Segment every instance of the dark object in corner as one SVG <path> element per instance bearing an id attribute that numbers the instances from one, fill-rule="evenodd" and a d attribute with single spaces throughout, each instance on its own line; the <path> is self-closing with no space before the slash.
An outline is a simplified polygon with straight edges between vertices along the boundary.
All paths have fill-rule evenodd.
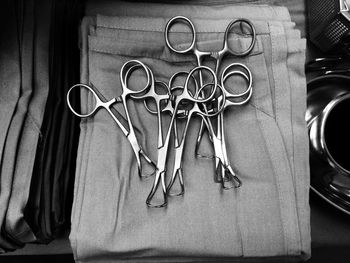
<path id="1" fill-rule="evenodd" d="M 350 53 L 350 13 L 348 4 L 346 0 L 308 0 L 308 17 L 309 21 L 308 28 L 310 40 L 319 48 L 324 52 L 336 51 L 334 53 Z"/>

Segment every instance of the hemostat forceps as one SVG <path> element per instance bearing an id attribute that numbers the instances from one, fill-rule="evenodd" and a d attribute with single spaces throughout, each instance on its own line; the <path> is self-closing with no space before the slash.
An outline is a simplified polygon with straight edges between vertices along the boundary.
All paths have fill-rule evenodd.
<path id="1" fill-rule="evenodd" d="M 232 63 L 223 71 L 221 79 L 221 86 L 226 98 L 223 106 L 223 110 L 219 113 L 217 121 L 217 132 L 221 141 L 222 147 L 223 162 L 221 168 L 221 180 L 225 180 L 227 174 L 233 177 L 236 182 L 236 187 L 238 187 L 242 184 L 240 180 L 236 175 L 231 165 L 227 154 L 227 150 L 224 129 L 224 110 L 229 106 L 239 106 L 244 104 L 248 102 L 252 95 L 252 78 L 250 70 L 244 65 L 239 63 Z M 238 75 L 244 78 L 248 85 L 244 92 L 238 94 L 234 94 L 228 91 L 225 87 L 225 82 L 230 76 Z M 230 69 L 235 67 L 241 67 L 244 71 L 238 70 L 230 71 Z M 221 181 L 225 189 L 225 181 Z M 217 163 L 216 159 L 216 168 L 218 168 Z M 238 101 L 234 101 L 234 99 L 239 99 Z M 243 73 L 246 72 L 247 74 Z"/>
<path id="2" fill-rule="evenodd" d="M 147 205 L 150 207 L 162 207 L 167 205 L 167 190 L 165 185 L 165 181 L 166 165 L 170 140 L 171 133 L 178 111 L 183 103 L 191 103 L 191 108 L 187 110 L 187 119 L 184 130 L 181 140 L 185 139 L 188 127 L 192 116 L 196 114 L 202 116 L 211 116 L 214 114 L 209 114 L 202 110 L 199 104 L 206 103 L 212 100 L 215 94 L 216 90 L 218 86 L 216 77 L 214 72 L 209 68 L 204 66 L 200 66 L 193 69 L 188 73 L 182 93 L 178 95 L 172 95 L 171 98 L 173 104 L 173 108 L 174 108 L 163 145 L 158 149 L 158 156 L 157 169 L 152 189 L 146 201 Z M 213 76 L 213 80 L 212 84 L 214 88 L 211 89 L 211 94 L 207 97 L 203 98 L 198 96 L 198 91 L 190 93 L 190 80 L 194 73 L 202 70 L 206 70 Z M 161 183 L 163 199 L 162 202 L 154 203 L 152 201 L 158 189 L 159 183 Z M 219 113 L 216 111 L 215 115 Z"/>
<path id="3" fill-rule="evenodd" d="M 218 78 L 219 69 L 221 65 L 223 57 L 227 55 L 230 55 L 238 57 L 242 57 L 247 55 L 253 50 L 256 40 L 256 33 L 255 29 L 253 25 L 249 20 L 245 19 L 240 19 L 232 20 L 227 27 L 225 31 L 222 50 L 218 51 L 202 51 L 197 48 L 196 37 L 196 31 L 194 26 L 190 19 L 186 17 L 182 16 L 176 16 L 169 20 L 166 26 L 165 31 L 165 37 L 166 43 L 169 49 L 176 53 L 182 54 L 193 53 L 196 58 L 198 66 L 202 65 L 203 57 L 210 56 L 216 60 L 215 73 Z M 229 46 L 228 36 L 231 29 L 239 22 L 242 30 L 242 24 L 247 24 L 252 34 L 252 38 L 249 47 L 245 50 L 241 51 L 237 51 L 233 48 Z M 170 29 L 174 24 L 182 22 L 186 24 L 190 27 L 192 36 L 192 41 L 189 47 L 185 49 L 178 49 L 173 46 L 169 40 Z M 197 155 L 198 150 L 204 130 L 204 120 L 202 120 L 198 137 L 197 139 L 195 151 Z M 214 147 L 214 152 L 216 148 L 215 156 L 220 155 L 220 152 L 225 153 L 226 149 L 220 151 L 218 147 Z M 220 132 L 216 136 L 215 140 L 218 139 L 225 137 L 221 135 L 222 127 L 218 127 Z M 212 128 L 207 125 L 209 132 L 209 136 L 212 141 L 213 139 Z M 218 122 L 223 124 L 223 112 L 219 115 Z M 222 157 L 216 159 L 224 158 L 225 162 L 222 163 L 228 163 L 227 154 L 223 154 Z M 235 176 L 232 178 L 236 178 L 237 183 L 236 187 L 242 185 L 238 178 Z M 200 73 L 200 86 L 204 86 L 203 85 L 202 75 Z M 226 148 L 226 144 L 222 143 L 222 147 Z M 206 123 L 210 123 L 209 119 Z M 216 161 L 216 167 L 217 165 L 217 160 Z M 224 186 L 225 190 L 227 188 Z"/>
<path id="4" fill-rule="evenodd" d="M 172 176 L 167 186 L 167 194 L 170 196 L 178 196 L 184 194 L 184 186 L 182 170 L 182 155 L 184 147 L 180 147 L 180 142 L 177 129 L 178 123 L 178 118 L 182 119 L 187 118 L 187 112 L 184 110 L 177 110 L 177 118 L 174 119 L 173 128 L 174 133 L 175 155 L 175 162 L 173 168 Z M 174 92 L 178 91 L 178 90 L 182 91 L 184 86 L 176 86 L 171 88 L 164 82 L 155 81 L 158 85 L 162 85 L 167 88 L 170 95 Z M 168 113 L 171 117 L 174 113 L 174 109 L 172 105 L 171 100 L 169 100 L 165 107 L 162 109 L 162 113 Z M 180 187 L 180 191 L 176 193 L 171 192 L 171 189 L 174 184 L 176 178 L 178 178 L 179 183 Z M 150 109 L 145 99 L 144 103 L 145 107 L 149 112 L 153 114 L 157 114 L 159 112 Z M 180 72 L 176 74 L 189 74 L 187 72 Z"/>
<path id="5" fill-rule="evenodd" d="M 81 118 L 86 118 L 91 116 L 95 114 L 99 108 L 103 108 L 107 110 L 107 111 L 127 138 L 132 148 L 136 158 L 138 167 L 139 176 L 142 176 L 142 171 L 141 156 L 155 171 L 156 167 L 154 163 L 143 150 L 138 142 L 129 114 L 126 104 L 126 99 L 130 94 L 134 95 L 142 93 L 147 91 L 150 87 L 150 76 L 148 71 L 146 67 L 141 62 L 134 60 L 135 61 L 130 61 L 124 64 L 122 69 L 120 73 L 121 77 L 123 92 L 121 96 L 117 98 L 113 98 L 107 102 L 102 101 L 103 97 L 102 94 L 98 95 L 98 90 L 84 84 L 76 84 L 70 88 L 67 94 L 67 103 L 71 111 L 77 116 Z M 71 106 L 70 99 L 70 93 L 77 88 L 81 89 L 83 88 L 87 90 L 92 94 L 96 102 L 93 109 L 89 112 L 85 114 L 79 113 Z M 147 78 L 147 85 L 140 91 L 133 91 L 128 89 L 125 81 L 123 77 L 127 71 L 129 66 L 134 66 L 139 65 L 143 67 L 145 71 Z M 118 102 L 122 102 L 124 107 L 127 118 L 127 128 L 119 119 L 121 118 L 125 120 L 119 112 L 115 110 L 115 112 L 119 113 L 118 117 L 112 112 L 111 107 Z"/>

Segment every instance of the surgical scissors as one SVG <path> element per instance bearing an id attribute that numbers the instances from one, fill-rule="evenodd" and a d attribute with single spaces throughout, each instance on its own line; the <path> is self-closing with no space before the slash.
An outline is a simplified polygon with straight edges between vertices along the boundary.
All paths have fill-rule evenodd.
<path id="1" fill-rule="evenodd" d="M 67 103 L 71 111 L 77 116 L 81 118 L 86 118 L 91 116 L 95 114 L 99 108 L 103 108 L 107 110 L 107 111 L 127 138 L 132 148 L 135 155 L 138 167 L 138 172 L 140 177 L 142 177 L 142 166 L 141 157 L 143 157 L 148 164 L 156 171 L 156 166 L 152 160 L 148 156 L 144 151 L 138 142 L 133 125 L 132 124 L 128 109 L 126 104 L 126 100 L 128 96 L 132 95 L 134 96 L 146 93 L 151 87 L 151 79 L 150 75 L 149 70 L 142 62 L 136 60 L 132 60 L 125 63 L 122 68 L 120 72 L 121 81 L 122 87 L 122 93 L 118 98 L 113 98 L 106 102 L 102 101 L 102 96 L 97 94 L 98 90 L 95 91 L 92 87 L 84 84 L 76 84 L 70 88 L 67 94 Z M 77 88 L 84 88 L 88 90 L 93 96 L 95 100 L 95 105 L 93 109 L 89 112 L 85 114 L 79 113 L 71 106 L 70 99 L 70 93 Z M 144 68 L 147 79 L 147 83 L 144 88 L 139 91 L 129 90 L 127 83 L 125 76 L 128 76 L 130 71 L 128 70 L 132 67 L 137 66 Z M 121 122 L 111 110 L 111 108 L 114 104 L 120 102 L 122 102 L 125 112 L 127 119 L 127 127 Z"/>
<path id="2" fill-rule="evenodd" d="M 183 102 L 191 103 L 191 108 L 187 110 L 187 118 L 184 130 L 179 145 L 182 145 L 186 137 L 188 127 L 192 116 L 197 115 L 210 117 L 218 114 L 220 112 L 218 111 L 213 114 L 207 113 L 199 107 L 199 104 L 206 103 L 211 101 L 215 95 L 218 86 L 216 74 L 209 68 L 205 66 L 198 66 L 193 69 L 189 72 L 187 77 L 181 94 L 171 96 L 171 103 L 173 103 L 173 111 L 166 135 L 162 146 L 158 148 L 158 156 L 157 169 L 156 174 L 154 180 L 153 186 L 149 195 L 147 198 L 146 202 L 149 207 L 162 207 L 167 205 L 167 189 L 165 182 L 166 165 L 169 147 L 171 132 L 178 112 L 181 108 Z M 214 88 L 211 89 L 211 92 L 208 97 L 202 97 L 198 96 L 198 89 L 194 92 L 190 92 L 190 80 L 196 71 L 207 70 L 213 77 L 213 81 L 211 84 Z M 152 201 L 158 188 L 160 182 L 163 196 L 163 202 L 154 204 Z"/>

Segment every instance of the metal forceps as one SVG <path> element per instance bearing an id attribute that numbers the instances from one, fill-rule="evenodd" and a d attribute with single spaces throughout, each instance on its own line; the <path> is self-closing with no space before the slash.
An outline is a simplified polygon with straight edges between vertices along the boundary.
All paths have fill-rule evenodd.
<path id="1" fill-rule="evenodd" d="M 183 164 L 182 160 L 184 149 L 185 139 L 187 132 L 188 125 L 185 125 L 185 129 L 181 138 L 181 140 L 179 139 L 178 126 L 178 120 L 175 118 L 173 125 L 174 136 L 175 152 L 175 158 L 172 175 L 167 187 L 167 192 L 169 196 L 176 196 L 183 195 L 185 190 L 184 186 L 183 177 Z M 178 90 L 184 90 L 184 85 L 173 86 L 175 79 L 181 75 L 183 75 L 187 77 L 189 73 L 184 71 L 181 71 L 176 73 L 170 78 L 169 83 L 169 89 L 170 93 L 175 92 Z M 184 109 L 182 110 L 177 110 L 178 115 L 183 114 L 179 117 L 183 119 L 187 118 L 186 124 L 190 121 L 188 120 L 189 116 L 189 111 Z M 178 179 L 180 187 L 180 192 L 172 192 L 171 190 L 176 180 Z M 174 109 L 170 102 L 164 110 L 170 112 L 171 115 L 174 114 Z M 195 89 L 196 91 L 200 90 L 197 82 L 195 76 L 191 75 L 193 82 L 194 80 Z"/>
<path id="2" fill-rule="evenodd" d="M 256 40 L 256 33 L 255 29 L 253 25 L 249 20 L 245 19 L 236 19 L 231 21 L 227 27 L 225 31 L 223 44 L 223 48 L 219 51 L 202 51 L 198 50 L 196 42 L 196 33 L 195 28 L 191 20 L 186 17 L 182 16 L 176 16 L 169 20 L 166 26 L 165 31 L 165 38 L 167 46 L 174 52 L 180 54 L 193 53 L 196 58 L 198 66 L 202 65 L 203 57 L 208 56 L 212 57 L 216 60 L 215 73 L 217 77 L 222 60 L 225 55 L 230 55 L 238 57 L 242 57 L 247 55 L 253 50 Z M 251 42 L 249 46 L 246 50 L 238 52 L 233 49 L 229 47 L 228 38 L 229 33 L 232 27 L 239 22 L 242 30 L 242 22 L 248 25 L 252 33 L 252 38 Z M 174 24 L 182 22 L 186 24 L 190 27 L 192 35 L 192 41 L 190 46 L 186 49 L 177 49 L 173 47 L 169 40 L 169 35 L 170 29 Z M 200 127 L 199 134 L 197 139 L 195 151 L 197 155 L 198 149 L 204 130 L 204 119 L 203 119 Z M 206 126 L 209 128 L 209 135 L 212 141 L 213 139 L 213 135 L 211 131 L 214 128 Z M 200 85 L 202 86 L 203 81 L 200 73 Z M 241 185 L 241 181 L 237 180 L 237 187 Z M 220 154 L 218 147 L 215 155 Z M 222 147 L 226 147 L 226 145 L 222 144 Z M 218 158 L 217 157 L 215 161 L 218 162 Z M 210 120 L 206 122 L 210 124 Z M 219 138 L 223 138 L 223 136 L 219 136 Z M 221 158 L 226 158 L 225 155 Z M 216 163 L 216 167 L 219 164 Z M 237 179 L 237 177 L 232 177 Z M 226 149 L 223 150 L 226 152 Z M 227 189 L 226 187 L 223 188 Z M 215 146 L 214 149 L 215 152 Z"/>
<path id="3" fill-rule="evenodd" d="M 158 126 L 158 143 L 157 166 L 157 170 L 165 170 L 164 156 L 163 152 L 159 150 L 167 142 L 164 142 L 163 138 L 162 117 L 162 113 L 168 112 L 172 117 L 173 114 L 182 115 L 182 118 L 186 114 L 184 110 L 179 110 L 175 113 L 170 101 L 171 92 L 168 85 L 164 82 L 159 81 L 155 81 L 152 71 L 146 66 L 149 70 L 149 73 L 151 81 L 151 88 L 144 94 L 140 96 L 132 96 L 133 99 L 140 99 L 144 100 L 145 107 L 149 112 L 153 114 L 157 114 Z M 174 195 L 179 195 L 183 193 L 183 189 L 184 189 L 181 170 L 182 166 L 179 161 L 175 161 L 178 166 L 180 163 L 180 167 L 173 169 L 175 173 L 179 172 L 179 177 L 181 189 L 181 192 Z M 168 194 L 168 187 L 166 187 L 164 175 L 160 175 L 160 182 L 163 190 L 163 194 Z M 153 99 L 155 103 L 156 107 L 155 111 L 150 109 L 147 104 L 147 99 Z M 156 90 L 156 86 L 165 88 L 166 94 L 159 94 Z M 168 198 L 164 197 L 165 202 L 159 205 L 154 205 L 147 203 L 148 206 L 153 207 L 161 207 L 166 205 L 166 199 Z M 176 134 L 177 121 L 175 117 L 173 125 Z M 125 78 L 127 78 L 131 70 L 136 69 L 133 66 L 126 74 Z M 178 137 L 175 133 L 175 147 L 178 143 Z M 161 102 L 165 102 L 163 106 Z M 157 185 L 156 187 L 151 189 L 156 189 Z M 156 182 L 159 184 L 159 181 Z M 173 184 L 173 180 L 171 184 Z"/>
<path id="4" fill-rule="evenodd" d="M 157 167 L 156 174 L 154 180 L 153 186 L 149 195 L 147 198 L 146 203 L 149 207 L 163 207 L 167 205 L 167 189 L 165 183 L 166 164 L 167 160 L 170 138 L 174 123 L 179 109 L 181 109 L 181 105 L 183 102 L 187 102 L 191 103 L 192 107 L 188 111 L 187 119 L 184 130 L 181 140 L 184 140 L 186 136 L 188 126 L 190 122 L 192 116 L 196 114 L 202 116 L 210 116 L 213 114 L 209 114 L 199 108 L 199 104 L 204 103 L 211 101 L 214 96 L 216 91 L 216 87 L 218 87 L 217 80 L 215 73 L 209 68 L 205 66 L 199 66 L 201 67 L 196 67 L 189 72 L 185 82 L 185 84 L 181 94 L 177 95 L 173 95 L 171 98 L 173 105 L 173 113 L 171 117 L 170 123 L 162 146 L 158 148 L 158 155 L 159 159 L 157 163 Z M 189 81 L 194 73 L 202 70 L 206 70 L 213 76 L 214 80 L 212 84 L 215 88 L 211 90 L 211 94 L 206 98 L 198 97 L 198 92 L 191 93 L 189 90 Z M 161 203 L 152 203 L 152 199 L 153 199 L 156 193 L 159 186 L 159 183 L 161 183 L 163 199 Z"/>
<path id="5" fill-rule="evenodd" d="M 232 106 L 239 106 L 244 104 L 248 102 L 252 95 L 252 76 L 250 71 L 244 64 L 238 63 L 233 63 L 226 67 L 222 73 L 221 79 L 221 83 L 220 83 L 226 98 L 223 105 L 223 110 L 219 114 L 217 120 L 217 133 L 219 137 L 219 141 L 222 143 L 221 149 L 222 161 L 220 158 L 216 158 L 216 169 L 218 169 L 218 161 L 222 162 L 220 167 L 221 169 L 221 182 L 225 190 L 227 188 L 225 185 L 225 179 L 227 179 L 226 175 L 233 176 L 233 178 L 236 183 L 235 187 L 240 187 L 242 183 L 235 173 L 230 163 L 227 152 L 225 136 L 224 129 L 224 111 L 227 107 Z M 244 78 L 247 83 L 247 88 L 243 92 L 235 94 L 229 92 L 225 86 L 225 83 L 228 78 L 235 75 L 238 75 Z M 230 71 L 233 67 L 238 67 L 244 70 L 236 70 Z M 213 144 L 218 143 L 213 140 Z"/>
<path id="6" fill-rule="evenodd" d="M 216 76 L 218 77 L 219 68 L 222 62 L 223 57 L 227 55 L 231 55 L 237 57 L 243 57 L 249 54 L 253 50 L 256 40 L 256 33 L 254 25 L 247 19 L 241 18 L 232 20 L 227 27 L 224 34 L 223 46 L 220 51 L 202 51 L 198 49 L 196 41 L 196 31 L 194 26 L 192 22 L 189 18 L 182 16 L 175 16 L 168 21 L 165 28 L 165 39 L 167 47 L 176 53 L 181 54 L 187 54 L 191 53 L 195 55 L 197 62 L 197 66 L 202 66 L 203 58 L 208 56 L 214 58 L 216 62 L 215 71 Z M 247 24 L 250 29 L 252 33 L 252 38 L 251 42 L 249 46 L 246 50 L 242 51 L 236 51 L 229 46 L 228 36 L 232 28 L 239 23 L 242 29 L 242 23 Z M 178 49 L 174 47 L 171 43 L 169 39 L 170 28 L 175 24 L 181 22 L 189 25 L 190 29 L 191 29 L 192 39 L 191 45 L 185 49 Z M 202 86 L 202 79 L 200 83 Z"/>
<path id="7" fill-rule="evenodd" d="M 178 119 L 175 117 L 173 125 L 174 136 L 175 152 L 175 161 L 172 174 L 170 181 L 167 186 L 167 194 L 170 196 L 178 196 L 184 194 L 184 186 L 182 168 L 182 152 L 184 147 L 181 147 L 177 129 L 178 123 Z M 182 91 L 184 86 L 176 86 L 171 88 L 164 82 L 156 81 L 157 85 L 162 85 L 168 89 L 169 95 L 173 94 L 178 90 Z M 168 113 L 172 117 L 174 113 L 174 108 L 171 101 L 172 100 L 168 100 L 167 104 L 161 109 L 162 113 Z M 171 193 L 171 189 L 174 184 L 176 178 L 178 178 L 180 186 L 180 191 L 176 193 L 172 192 Z M 176 114 L 178 118 L 182 119 L 187 118 L 188 112 L 185 110 L 178 110 Z M 158 114 L 158 110 L 152 110 L 148 105 L 145 99 L 144 103 L 146 110 L 152 114 Z M 179 72 L 174 74 L 172 78 L 178 74 L 188 74 L 188 72 Z M 168 82 L 171 83 L 171 81 Z"/>
<path id="8" fill-rule="evenodd" d="M 229 106 L 238 106 L 247 103 L 251 97 L 252 93 L 252 78 L 251 73 L 245 65 L 238 63 L 232 63 L 223 71 L 220 86 L 222 94 L 217 100 L 218 106 L 218 117 L 216 123 L 216 131 L 213 127 L 209 118 L 206 123 L 212 141 L 215 154 L 215 167 L 216 175 L 219 176 L 219 181 L 224 189 L 229 189 L 233 187 L 227 187 L 226 182 L 234 183 L 235 188 L 241 186 L 241 180 L 238 178 L 231 165 L 228 157 L 225 138 L 223 128 L 223 111 Z M 247 83 L 247 87 L 243 92 L 235 94 L 231 92 L 229 92 L 225 86 L 225 81 L 233 75 L 237 75 L 243 77 Z M 235 67 L 243 69 L 243 70 L 230 70 Z M 246 73 L 243 73 L 245 69 Z"/>
<path id="9" fill-rule="evenodd" d="M 131 94 L 131 98 L 135 100 L 143 100 L 146 107 L 146 99 L 150 99 L 154 100 L 156 106 L 156 110 L 158 125 L 158 148 L 163 144 L 162 131 L 162 120 L 161 116 L 162 110 L 162 102 L 168 103 L 170 96 L 169 92 L 168 87 L 165 83 L 159 81 L 155 81 L 153 73 L 149 67 L 141 62 L 140 63 L 130 67 L 123 78 L 126 87 L 129 78 L 133 71 L 141 67 L 148 71 L 149 79 L 149 87 L 145 92 Z M 157 93 L 156 86 L 164 88 L 165 92 L 164 94 Z M 149 111 L 148 107 L 145 108 Z"/>
<path id="10" fill-rule="evenodd" d="M 141 93 L 145 92 L 150 86 L 150 76 L 147 68 L 144 67 L 146 73 L 147 79 L 147 85 L 140 91 L 133 91 L 128 89 L 125 80 L 123 77 L 128 70 L 128 66 L 132 66 L 140 64 L 143 67 L 141 62 L 134 60 L 136 61 L 130 61 L 124 64 L 122 69 L 120 73 L 121 77 L 122 86 L 123 90 L 122 95 L 117 98 L 113 98 L 106 102 L 102 101 L 103 96 L 98 94 L 98 90 L 95 91 L 92 87 L 84 84 L 76 84 L 70 88 L 67 94 L 67 103 L 71 111 L 77 116 L 81 118 L 86 118 L 91 116 L 95 114 L 99 108 L 103 108 L 107 110 L 107 111 L 127 138 L 132 148 L 135 155 L 137 161 L 138 169 L 139 176 L 146 176 L 142 174 L 142 170 L 141 157 L 143 157 L 148 164 L 156 171 L 156 166 L 154 163 L 143 150 L 138 141 L 135 133 L 126 104 L 126 98 L 131 94 L 135 95 Z M 71 105 L 70 100 L 70 93 L 77 88 L 81 89 L 84 88 L 91 92 L 94 98 L 96 103 L 93 109 L 89 112 L 85 114 L 78 113 Z M 127 127 L 118 119 L 111 109 L 113 105 L 118 102 L 122 102 L 124 107 L 127 118 Z M 118 118 L 121 118 L 121 114 L 117 111 L 119 114 Z M 149 174 L 145 175 L 149 177 Z"/>

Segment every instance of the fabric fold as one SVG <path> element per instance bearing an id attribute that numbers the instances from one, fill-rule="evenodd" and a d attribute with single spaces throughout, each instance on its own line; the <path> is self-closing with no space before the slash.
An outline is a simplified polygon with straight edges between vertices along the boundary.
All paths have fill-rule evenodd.
<path id="1" fill-rule="evenodd" d="M 303 161 L 307 151 L 305 143 L 305 123 L 300 122 L 304 107 L 297 107 L 296 95 L 306 99 L 304 82 L 306 77 L 301 74 L 302 58 L 305 48 L 285 8 L 268 6 L 236 6 L 235 13 L 246 8 L 252 17 L 259 12 L 262 27 L 258 27 L 258 42 L 252 54 L 244 58 L 225 57 L 223 68 L 233 62 L 243 63 L 251 69 L 253 76 L 253 99 L 245 106 L 228 108 L 225 113 L 225 130 L 229 159 L 243 182 L 242 188 L 231 191 L 222 191 L 220 184 L 214 184 L 214 166 L 212 161 L 194 157 L 194 145 L 200 121 L 196 118 L 190 124 L 183 161 L 183 170 L 186 190 L 183 197 L 170 197 L 167 209 L 150 209 L 144 204 L 154 178 L 140 179 L 137 174 L 137 165 L 129 143 L 107 112 L 101 108 L 92 118 L 82 120 L 78 156 L 70 238 L 76 262 L 143 261 L 171 262 L 178 258 L 181 262 L 208 261 L 218 258 L 224 260 L 253 262 L 258 259 L 270 262 L 281 260 L 292 262 L 308 258 L 310 254 L 308 199 L 305 191 L 308 178 L 308 169 Z M 99 9 L 103 15 L 88 17 L 83 20 L 81 31 L 82 61 L 81 82 L 94 85 L 107 100 L 122 94 L 119 73 L 122 64 L 131 59 L 139 59 L 151 68 L 157 80 L 167 81 L 178 70 L 189 70 L 195 66 L 194 57 L 175 54 L 167 50 L 161 28 L 156 21 L 165 21 L 178 7 L 183 9 L 176 14 L 187 15 L 203 28 L 213 27 L 212 33 L 198 34 L 199 47 L 204 50 L 220 49 L 221 34 L 215 19 L 236 18 L 235 14 L 228 15 L 219 7 L 200 6 L 188 8 L 175 6 L 168 13 L 165 9 L 166 5 L 159 4 L 149 17 L 137 17 L 138 9 L 109 10 Z M 157 160 L 157 118 L 146 111 L 143 104 L 129 100 L 128 105 L 134 127 L 142 133 L 137 135 L 140 143 L 153 160 Z M 91 108 L 94 103 L 92 96 L 83 92 L 81 96 L 81 109 Z M 175 32 L 178 45 L 189 43 L 189 33 Z M 231 41 L 240 48 L 244 47 L 247 37 L 235 34 Z M 203 9 L 213 15 L 205 21 L 196 18 L 196 12 Z M 263 14 L 279 13 L 282 17 L 275 16 L 273 21 Z M 142 77 L 136 74 L 130 84 L 142 81 Z M 202 150 L 212 154 L 208 140 Z M 175 158 L 170 148 L 169 159 Z M 167 171 L 168 177 L 171 172 L 171 165 Z M 299 80 L 290 81 L 291 76 Z M 116 108 L 122 113 L 120 104 Z M 303 177 L 299 182 L 296 176 Z M 165 123 L 163 129 L 168 129 Z M 296 158 L 299 152 L 302 156 Z"/>
<path id="2" fill-rule="evenodd" d="M 33 73 L 34 81 L 33 96 L 30 102 L 27 116 L 25 120 L 23 133 L 20 142 L 18 150 L 11 195 L 7 211 L 5 229 L 7 235 L 18 242 L 27 243 L 35 241 L 36 238 L 31 229 L 24 218 L 23 211 L 27 203 L 29 195 L 30 182 L 32 177 L 34 161 L 37 143 L 41 135 L 41 127 L 43 116 L 43 109 L 46 102 L 47 95 L 49 86 L 48 81 L 49 76 L 48 71 L 49 67 L 48 62 L 50 19 L 52 5 L 52 1 L 45 1 L 35 6 L 36 10 L 44 10 L 45 16 L 37 16 L 36 20 L 36 31 L 34 45 L 34 68 Z"/>
<path id="3" fill-rule="evenodd" d="M 6 213 L 11 193 L 11 188 L 14 177 L 14 172 L 16 160 L 20 139 L 23 133 L 24 123 L 28 110 L 28 106 L 32 96 L 33 88 L 32 84 L 33 59 L 33 50 L 35 23 L 35 13 L 33 1 L 26 1 L 25 5 L 22 46 L 20 47 L 21 57 L 20 63 L 21 71 L 21 78 L 20 95 L 11 122 L 3 149 L 3 155 L 1 161 L 1 168 L 0 172 L 1 176 L 0 213 L 0 225 L 3 226 L 3 223 L 6 217 Z M 0 236 L 0 247 L 2 247 L 6 250 L 13 250 L 16 248 L 23 246 L 23 244 L 10 241 L 2 234 Z"/>

